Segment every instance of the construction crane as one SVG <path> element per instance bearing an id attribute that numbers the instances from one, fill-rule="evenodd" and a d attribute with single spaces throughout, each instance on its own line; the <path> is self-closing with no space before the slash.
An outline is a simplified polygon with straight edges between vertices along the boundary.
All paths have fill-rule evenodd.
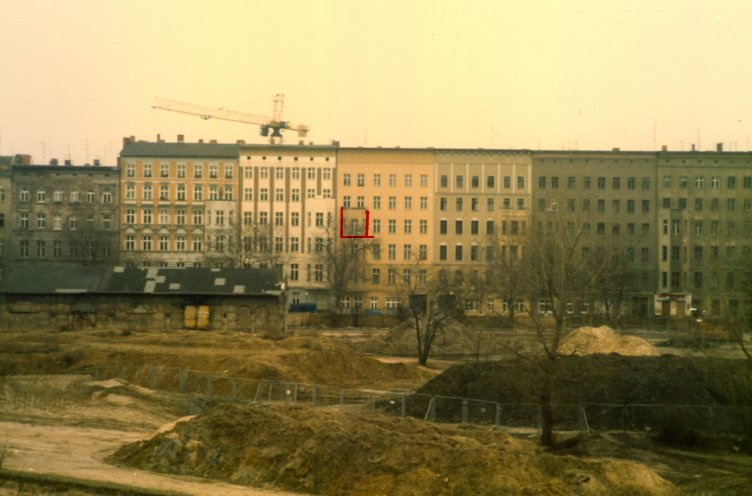
<path id="1" fill-rule="evenodd" d="M 197 115 L 206 120 L 213 118 L 256 125 L 260 125 L 260 136 L 269 137 L 270 144 L 275 144 L 275 138 L 279 138 L 280 144 L 282 140 L 282 130 L 289 130 L 296 131 L 299 137 L 306 137 L 310 127 L 303 125 L 294 125 L 290 122 L 283 119 L 284 94 L 276 94 L 273 99 L 273 113 L 272 117 L 263 116 L 234 111 L 221 108 L 214 108 L 161 98 L 155 98 L 155 104 L 152 108 L 193 115 Z"/>

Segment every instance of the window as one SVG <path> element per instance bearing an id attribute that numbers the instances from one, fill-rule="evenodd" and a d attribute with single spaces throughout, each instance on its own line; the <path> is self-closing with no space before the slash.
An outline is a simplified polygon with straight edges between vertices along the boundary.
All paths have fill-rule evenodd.
<path id="1" fill-rule="evenodd" d="M 19 252 L 21 257 L 28 257 L 29 255 L 29 244 L 28 240 L 22 240 L 23 241 L 20 241 L 19 249 L 20 247 Z"/>
<path id="2" fill-rule="evenodd" d="M 412 253 L 411 244 L 407 244 L 403 245 L 403 259 L 406 260 L 411 260 L 412 258 Z"/>
<path id="3" fill-rule="evenodd" d="M 455 187 L 459 189 L 464 188 L 464 176 L 460 175 L 457 175 L 455 179 Z"/>
<path id="4" fill-rule="evenodd" d="M 648 177 L 643 177 L 642 180 L 642 190 L 646 190 L 644 191 L 650 190 L 650 178 Z"/>
<path id="5" fill-rule="evenodd" d="M 281 188 L 276 188 L 275 191 L 275 201 L 282 202 L 280 201 L 284 201 L 284 190 Z"/>
<path id="6" fill-rule="evenodd" d="M 648 213 L 650 210 L 650 200 L 642 200 L 642 212 L 644 213 Z"/>
<path id="7" fill-rule="evenodd" d="M 695 179 L 695 188 L 698 189 L 703 189 L 704 185 L 704 177 L 702 176 L 696 176 Z"/>
<path id="8" fill-rule="evenodd" d="M 126 165 L 126 176 L 129 177 L 135 177 L 135 164 L 129 163 L 127 164 Z"/>
<path id="9" fill-rule="evenodd" d="M 479 199 L 477 198 L 472 198 L 471 201 L 471 210 L 474 211 L 478 211 L 479 209 Z"/>
<path id="10" fill-rule="evenodd" d="M 479 221 L 475 220 L 472 220 L 471 223 L 471 235 L 475 235 L 479 234 Z"/>
<path id="11" fill-rule="evenodd" d="M 389 219 L 388 222 L 388 233 L 392 234 L 396 233 L 396 220 L 393 219 Z"/>
<path id="12" fill-rule="evenodd" d="M 324 227 L 324 217 L 322 212 L 318 212 L 316 213 L 315 214 L 315 226 L 318 227 Z"/>
<path id="13" fill-rule="evenodd" d="M 373 231 L 374 234 L 379 234 L 381 231 L 381 223 L 380 219 L 373 219 L 372 223 Z"/>
<path id="14" fill-rule="evenodd" d="M 486 223 L 486 233 L 487 235 L 491 235 L 495 234 L 494 224 L 494 220 L 487 220 Z"/>
<path id="15" fill-rule="evenodd" d="M 441 175 L 440 178 L 440 187 L 443 188 L 447 188 L 448 186 L 448 176 L 446 175 Z"/>
<path id="16" fill-rule="evenodd" d="M 377 173 L 373 175 L 373 185 L 377 187 L 381 185 L 381 175 Z"/>
<path id="17" fill-rule="evenodd" d="M 419 260 L 427 260 L 428 248 L 429 247 L 425 244 L 421 244 L 420 246 L 419 244 Z"/>
<path id="18" fill-rule="evenodd" d="M 395 196 L 391 196 L 389 197 L 388 198 L 388 209 L 392 210 L 396 209 L 396 198 Z"/>
<path id="19" fill-rule="evenodd" d="M 169 199 L 169 186 L 165 184 L 161 184 L 160 187 L 159 199 L 160 201 L 164 201 Z M 88 192 L 87 195 L 88 197 Z"/>
<path id="20" fill-rule="evenodd" d="M 195 235 L 193 236 L 192 237 L 192 251 L 197 252 L 201 252 L 203 249 L 203 240 L 201 236 Z"/>
<path id="21" fill-rule="evenodd" d="M 591 189 L 591 178 L 590 176 L 587 176 L 583 177 L 583 189 Z"/>
<path id="22" fill-rule="evenodd" d="M 421 197 L 420 198 L 420 210 L 425 210 L 427 209 L 428 197 L 423 196 Z"/>
<path id="23" fill-rule="evenodd" d="M 428 221 L 424 219 L 420 220 L 419 221 L 419 230 L 420 234 L 427 234 Z"/>
<path id="24" fill-rule="evenodd" d="M 446 220 L 440 220 L 440 225 L 439 223 L 440 228 L 439 232 L 442 236 L 448 234 L 448 221 Z"/>
<path id="25" fill-rule="evenodd" d="M 552 189 L 558 189 L 559 183 L 558 178 L 559 177 L 555 176 L 551 178 L 551 185 Z"/>
<path id="26" fill-rule="evenodd" d="M 264 202 L 268 201 L 269 197 L 269 195 L 268 188 L 262 188 L 261 187 L 260 192 L 259 200 Z"/>
<path id="27" fill-rule="evenodd" d="M 142 195 L 142 199 L 145 200 L 152 200 L 152 185 L 149 183 L 145 183 L 143 186 Z M 71 198 L 72 203 L 73 202 L 73 198 Z M 71 193 L 72 197 L 73 193 Z M 77 197 L 77 193 L 76 196 Z M 77 202 L 77 198 L 76 199 Z"/>
<path id="28" fill-rule="evenodd" d="M 27 190 L 21 190 L 19 196 L 19 200 L 22 202 L 26 202 L 30 201 L 30 192 Z"/>
<path id="29" fill-rule="evenodd" d="M 463 246 L 461 245 L 456 245 L 455 248 L 455 260 L 458 261 L 462 261 L 463 257 Z"/>
<path id="30" fill-rule="evenodd" d="M 388 247 L 388 259 L 391 260 L 395 260 L 396 258 L 396 244 L 389 244 Z"/>
<path id="31" fill-rule="evenodd" d="M 405 196 L 404 199 L 404 209 L 407 210 L 411 210 L 412 202 L 412 197 L 410 196 Z"/>
<path id="32" fill-rule="evenodd" d="M 350 173 L 347 173 L 343 174 L 343 185 L 346 186 L 350 186 L 351 184 L 351 175 Z"/>
<path id="33" fill-rule="evenodd" d="M 427 187 L 428 185 L 428 175 L 426 174 L 421 174 L 420 177 L 420 187 Z"/>
<path id="34" fill-rule="evenodd" d="M 518 176 L 517 179 L 517 188 L 520 189 L 524 189 L 525 185 L 525 180 L 524 176 Z"/>
<path id="35" fill-rule="evenodd" d="M 495 186 L 495 177 L 490 175 L 486 177 L 486 184 L 488 188 L 494 188 Z"/>
<path id="36" fill-rule="evenodd" d="M 604 177 L 598 177 L 597 180 L 597 188 L 603 190 L 601 189 L 605 189 L 606 183 L 606 178 Z"/>
<path id="37" fill-rule="evenodd" d="M 455 223 L 455 234 L 460 235 L 463 233 L 463 221 L 461 220 L 456 220 Z"/>
<path id="38" fill-rule="evenodd" d="M 663 179 L 663 188 L 670 188 L 672 183 L 672 179 L 671 176 L 664 176 Z"/>
<path id="39" fill-rule="evenodd" d="M 37 215 L 37 228 L 40 229 L 44 229 L 45 227 L 46 221 L 46 217 L 44 213 L 40 213 L 38 214 Z"/>
<path id="40" fill-rule="evenodd" d="M 605 213 L 605 200 L 603 199 L 598 199 L 597 202 L 597 212 L 600 213 Z"/>
<path id="41" fill-rule="evenodd" d="M 152 168 L 151 164 L 144 164 L 143 167 L 143 177 L 151 177 L 152 175 Z"/>
<path id="42" fill-rule="evenodd" d="M 169 237 L 166 235 L 161 235 L 159 236 L 158 245 L 158 250 L 161 251 L 168 251 L 169 247 Z"/>
<path id="43" fill-rule="evenodd" d="M 142 235 L 142 250 L 145 251 L 151 251 L 152 249 L 152 236 L 150 235 Z"/>
<path id="44" fill-rule="evenodd" d="M 540 176 L 539 179 L 539 189 L 545 189 L 546 187 L 546 176 Z"/>
<path id="45" fill-rule="evenodd" d="M 446 211 L 447 209 L 448 199 L 445 197 L 441 197 L 440 200 L 440 210 L 442 211 Z"/>
<path id="46" fill-rule="evenodd" d="M 144 209 L 142 212 L 142 223 L 145 224 L 151 224 L 152 222 L 152 210 L 150 209 Z"/>
<path id="47" fill-rule="evenodd" d="M 635 213 L 635 200 L 631 199 L 630 199 L 628 200 L 627 201 L 627 212 L 630 213 Z"/>
<path id="48" fill-rule="evenodd" d="M 177 211 L 176 209 L 176 224 L 179 225 L 185 225 L 186 221 L 186 211 L 182 209 L 178 209 Z"/>
<path id="49" fill-rule="evenodd" d="M 389 174 L 388 181 L 388 185 L 391 187 L 396 187 L 397 183 L 397 175 L 395 174 Z"/>
<path id="50" fill-rule="evenodd" d="M 233 165 L 225 165 L 224 168 L 224 177 L 227 179 L 232 179 L 234 174 L 234 169 Z"/>
<path id="51" fill-rule="evenodd" d="M 412 187 L 412 175 L 410 174 L 405 174 L 404 181 L 405 188 L 406 187 Z"/>
<path id="52" fill-rule="evenodd" d="M 627 189 L 632 190 L 634 190 L 636 186 L 636 178 L 634 177 L 628 177 L 627 180 Z"/>
<path id="53" fill-rule="evenodd" d="M 380 278 L 381 272 L 379 268 L 374 268 L 372 269 L 371 278 L 371 283 L 374 284 L 380 284 L 381 280 Z"/>
<path id="54" fill-rule="evenodd" d="M 194 210 L 193 212 L 192 225 L 196 226 L 204 224 L 203 223 L 203 211 L 199 210 Z"/>
<path id="55" fill-rule="evenodd" d="M 730 211 L 731 211 L 735 210 L 735 199 L 733 198 L 728 198 L 727 201 L 727 210 Z"/>
<path id="56" fill-rule="evenodd" d="M 720 188 L 720 176 L 712 176 L 711 181 L 711 187 L 712 189 L 716 189 Z"/>
<path id="57" fill-rule="evenodd" d="M 700 212 L 703 210 L 703 199 L 701 198 L 696 198 L 695 201 L 694 207 L 695 211 Z"/>
<path id="58" fill-rule="evenodd" d="M 445 245 L 440 245 L 439 248 L 439 259 L 443 261 L 447 261 L 447 246 Z"/>
<path id="59" fill-rule="evenodd" d="M 455 206 L 455 210 L 458 212 L 462 211 L 463 209 L 463 198 L 456 198 Z"/>
<path id="60" fill-rule="evenodd" d="M 412 232 L 412 221 L 410 220 L 404 220 L 404 234 L 411 234 Z"/>

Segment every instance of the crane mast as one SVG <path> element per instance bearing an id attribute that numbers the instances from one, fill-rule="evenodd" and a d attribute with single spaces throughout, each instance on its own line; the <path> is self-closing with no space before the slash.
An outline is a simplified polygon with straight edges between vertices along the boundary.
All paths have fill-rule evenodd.
<path id="1" fill-rule="evenodd" d="M 273 99 L 273 116 L 270 117 L 235 111 L 222 108 L 216 108 L 199 105 L 161 98 L 155 98 L 155 103 L 151 108 L 192 115 L 196 115 L 205 120 L 213 118 L 217 119 L 256 125 L 260 125 L 260 134 L 265 137 L 269 137 L 270 143 L 274 144 L 277 137 L 282 142 L 282 131 L 289 130 L 297 132 L 299 137 L 306 137 L 310 128 L 305 125 L 295 125 L 283 119 L 284 94 L 276 94 Z"/>

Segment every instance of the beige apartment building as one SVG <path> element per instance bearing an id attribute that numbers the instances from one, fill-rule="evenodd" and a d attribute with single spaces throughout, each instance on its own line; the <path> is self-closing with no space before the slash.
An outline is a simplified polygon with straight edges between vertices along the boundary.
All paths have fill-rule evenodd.
<path id="1" fill-rule="evenodd" d="M 363 269 L 353 283 L 351 294 L 341 303 L 344 308 L 357 308 L 367 312 L 395 312 L 404 301 L 408 286 L 423 284 L 428 276 L 428 271 L 435 259 L 433 212 L 434 208 L 434 149 L 341 148 L 338 153 L 337 209 L 343 207 L 346 226 L 351 226 L 353 221 L 362 227 L 365 221 L 365 210 L 369 212 L 369 234 L 374 238 L 363 240 L 368 246 Z M 350 229 L 349 233 L 363 233 L 363 231 Z"/>
<path id="2" fill-rule="evenodd" d="M 484 279 L 495 257 L 517 258 L 522 255 L 524 237 L 529 220 L 531 204 L 531 153 L 526 151 L 487 150 L 440 149 L 435 151 L 434 183 L 433 237 L 432 248 L 437 254 L 435 260 L 441 272 L 454 286 L 461 286 L 465 280 L 480 289 L 465 295 L 465 308 L 471 314 L 491 315 L 506 311 L 507 302 L 492 292 L 493 281 Z"/>
<path id="3" fill-rule="evenodd" d="M 177 142 L 170 143 L 160 140 L 156 142 L 136 141 L 133 137 L 125 139 L 119 160 L 121 173 L 120 190 L 121 205 L 120 218 L 121 257 L 124 262 L 145 266 L 200 266 L 205 265 L 236 266 L 238 239 L 238 144 L 186 143 L 179 134 Z"/>
<path id="4" fill-rule="evenodd" d="M 240 246 L 244 265 L 259 267 L 278 267 L 282 272 L 288 284 L 288 304 L 293 305 L 313 305 L 319 310 L 329 308 L 328 274 L 324 251 L 326 243 L 333 242 L 336 235 L 336 215 L 335 206 L 337 163 L 337 148 L 330 146 L 298 145 L 241 145 L 239 152 L 240 179 L 239 228 Z"/>

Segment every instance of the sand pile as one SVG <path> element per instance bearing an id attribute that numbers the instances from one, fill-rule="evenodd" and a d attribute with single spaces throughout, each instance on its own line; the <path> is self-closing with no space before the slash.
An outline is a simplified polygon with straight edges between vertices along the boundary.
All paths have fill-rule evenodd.
<path id="1" fill-rule="evenodd" d="M 109 461 L 143 469 L 216 478 L 249 485 L 272 485 L 292 490 L 331 495 L 399 495 L 596 494 L 677 494 L 676 488 L 644 465 L 624 461 L 585 459 L 544 453 L 533 444 L 494 431 L 433 424 L 408 418 L 347 415 L 299 406 L 291 407 L 253 405 L 225 407 L 177 424 L 169 431 L 156 433 L 151 439 L 123 446 Z"/>
<path id="2" fill-rule="evenodd" d="M 607 326 L 599 327 L 581 327 L 573 331 L 563 338 L 559 350 L 563 355 L 573 355 L 604 354 L 615 353 L 626 356 L 657 356 L 661 355 L 645 339 L 634 336 L 622 336 Z"/>

